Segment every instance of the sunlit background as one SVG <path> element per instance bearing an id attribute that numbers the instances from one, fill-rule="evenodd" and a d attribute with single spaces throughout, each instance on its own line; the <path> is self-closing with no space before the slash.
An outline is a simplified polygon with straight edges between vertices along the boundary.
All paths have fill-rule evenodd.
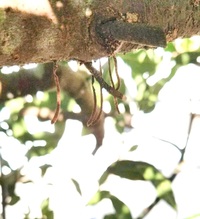
<path id="1" fill-rule="evenodd" d="M 118 160 L 142 161 L 151 164 L 156 168 L 166 177 L 170 177 L 174 172 L 178 172 L 172 183 L 172 188 L 177 206 L 177 211 L 164 200 L 160 200 L 144 218 L 151 219 L 200 218 L 200 133 L 200 55 L 197 59 L 195 64 L 189 63 L 190 57 L 190 52 L 200 52 L 200 37 L 194 37 L 188 39 L 178 39 L 165 49 L 161 48 L 140 52 L 136 52 L 135 56 L 139 65 L 134 67 L 140 69 L 140 65 L 148 66 L 144 61 L 147 56 L 157 64 L 154 73 L 150 74 L 147 70 L 133 80 L 132 73 L 134 66 L 134 59 L 131 68 L 124 59 L 122 55 L 118 57 L 118 69 L 120 76 L 123 80 L 126 88 L 125 94 L 127 98 L 126 103 L 130 108 L 131 116 L 131 124 L 129 128 L 124 128 L 121 132 L 116 127 L 116 120 L 111 116 L 105 117 L 105 136 L 102 145 L 95 155 L 91 155 L 96 145 L 96 139 L 92 134 L 82 135 L 83 127 L 81 122 L 73 120 L 66 120 L 65 129 L 56 147 L 49 154 L 46 141 L 41 133 L 49 133 L 49 137 L 54 134 L 55 128 L 49 121 L 39 121 L 35 114 L 28 113 L 22 121 L 10 124 L 9 119 L 23 107 L 24 103 L 41 102 L 48 98 L 46 94 L 38 90 L 36 96 L 27 95 L 27 97 L 10 100 L 0 110 L 0 142 L 1 164 L 1 177 L 4 176 L 8 185 L 16 179 L 14 191 L 17 200 L 11 200 L 15 203 L 6 206 L 6 219 L 38 218 L 103 219 L 105 215 L 114 213 L 115 209 L 110 199 L 105 198 L 95 204 L 95 194 L 99 191 L 108 191 L 127 205 L 131 212 L 133 218 L 139 218 L 143 211 L 154 202 L 158 191 L 150 181 L 144 180 L 131 180 L 111 174 L 103 184 L 99 186 L 99 179 L 109 166 Z M 147 84 L 152 87 L 160 80 L 168 77 L 171 73 L 174 68 L 175 74 L 160 91 L 157 100 L 154 94 L 149 94 L 148 98 L 156 99 L 156 107 L 151 111 L 145 112 L 136 104 L 146 98 L 142 86 L 138 86 L 138 80 L 145 79 Z M 24 126 L 30 135 L 37 135 L 37 140 L 31 141 L 24 137 L 24 142 L 18 140 L 17 136 L 25 135 Z M 0 70 L 4 75 L 19 71 L 18 65 L 11 67 L 4 67 Z M 110 113 L 112 109 L 106 92 L 104 92 L 104 112 Z M 32 148 L 41 148 L 42 153 L 28 158 L 26 153 Z M 75 112 L 79 112 L 81 108 L 72 100 L 70 109 Z M 124 104 L 120 102 L 119 107 L 121 115 L 125 116 L 126 110 Z M 181 151 L 186 147 L 186 151 L 182 162 L 178 165 L 181 155 Z M 15 170 L 19 170 L 22 177 L 18 180 L 17 175 L 13 174 Z M 175 68 L 179 59 L 173 59 L 179 55 L 181 60 L 179 67 Z M 78 63 L 70 62 L 71 68 L 76 69 Z M 23 66 L 25 68 L 37 68 L 36 64 Z M 102 66 L 107 60 L 101 59 Z M 93 65 L 98 67 L 98 62 Z M 192 120 L 191 129 L 189 124 Z"/>

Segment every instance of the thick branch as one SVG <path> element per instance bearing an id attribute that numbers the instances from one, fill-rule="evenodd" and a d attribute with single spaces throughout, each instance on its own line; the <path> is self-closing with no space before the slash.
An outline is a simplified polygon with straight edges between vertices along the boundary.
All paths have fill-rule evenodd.
<path id="1" fill-rule="evenodd" d="M 10 5 L 0 2 L 0 66 L 7 65 L 21 64 L 35 62 L 40 63 L 55 60 L 64 60 L 75 59 L 89 62 L 104 56 L 108 56 L 116 52 L 122 52 L 146 45 L 155 46 L 165 46 L 165 36 L 168 42 L 179 37 L 188 37 L 199 33 L 200 27 L 200 6 L 199 1 L 191 0 L 153 0 L 149 1 L 143 0 L 99 0 L 87 1 L 83 0 L 75 1 L 71 0 L 67 1 L 56 1 L 50 0 L 50 4 L 46 7 L 49 11 L 38 13 L 39 6 L 31 5 L 31 1 L 24 1 L 24 6 L 18 7 L 11 1 Z M 31 11 L 26 8 L 28 3 Z"/>

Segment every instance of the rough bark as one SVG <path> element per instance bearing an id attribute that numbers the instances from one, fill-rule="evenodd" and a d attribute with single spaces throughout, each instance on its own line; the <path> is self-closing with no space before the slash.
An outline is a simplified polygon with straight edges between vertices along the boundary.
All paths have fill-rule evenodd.
<path id="1" fill-rule="evenodd" d="M 200 33 L 200 5 L 199 0 L 103 0 L 76 0 L 50 1 L 50 6 L 46 0 L 46 7 L 41 9 L 39 5 L 31 5 L 27 6 L 27 1 L 21 0 L 25 4 L 18 5 L 14 5 L 14 1 L 0 1 L 0 66 L 5 65 L 21 64 L 33 62 L 41 63 L 56 60 L 64 60 L 75 59 L 83 61 L 89 61 L 118 52 L 122 52 L 140 47 L 151 46 L 165 46 L 165 39 L 171 41 L 178 37 L 187 37 Z"/>

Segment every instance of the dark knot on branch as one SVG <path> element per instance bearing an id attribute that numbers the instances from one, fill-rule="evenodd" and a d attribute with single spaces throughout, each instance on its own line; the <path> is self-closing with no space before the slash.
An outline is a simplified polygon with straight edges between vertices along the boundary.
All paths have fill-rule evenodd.
<path id="1" fill-rule="evenodd" d="M 166 45 L 166 37 L 164 31 L 159 27 L 150 26 L 146 24 L 142 23 L 131 23 L 120 20 L 113 18 L 111 19 L 103 22 L 97 21 L 96 24 L 95 31 L 99 39 L 99 43 L 103 46 L 104 46 L 110 56 L 111 55 L 117 50 L 119 50 L 118 47 L 123 43 L 129 43 L 146 47 L 146 46 L 151 47 L 165 47 Z M 125 51 L 119 51 L 122 52 L 127 52 Z"/>

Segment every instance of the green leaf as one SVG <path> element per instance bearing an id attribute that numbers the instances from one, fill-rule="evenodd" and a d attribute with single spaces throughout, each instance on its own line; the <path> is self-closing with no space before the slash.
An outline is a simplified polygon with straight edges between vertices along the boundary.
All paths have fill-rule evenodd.
<path id="1" fill-rule="evenodd" d="M 49 167 L 52 167 L 52 165 L 46 164 L 41 166 L 40 167 L 41 171 L 42 169 L 42 176 L 44 176 L 46 172 Z"/>
<path id="2" fill-rule="evenodd" d="M 92 198 L 89 202 L 88 205 L 94 205 L 98 203 L 105 198 L 109 198 L 110 193 L 107 191 L 97 191 L 97 192 Z"/>
<path id="3" fill-rule="evenodd" d="M 20 197 L 14 194 L 11 196 L 11 202 L 10 200 L 9 205 L 13 205 L 17 203 L 20 199 Z"/>
<path id="4" fill-rule="evenodd" d="M 145 172 L 147 168 L 148 167 L 152 166 L 148 164 L 143 162 L 137 162 L 125 160 L 122 161 L 118 161 L 111 165 L 107 170 L 110 174 L 114 174 L 119 176 L 125 178 L 132 180 L 145 180 Z"/>
<path id="5" fill-rule="evenodd" d="M 107 171 L 105 171 L 102 175 L 99 180 L 99 185 L 101 185 L 105 182 L 109 175 L 109 172 Z"/>
<path id="6" fill-rule="evenodd" d="M 110 198 L 112 202 L 113 206 L 115 209 L 116 213 L 118 217 L 116 218 L 121 219 L 130 219 L 132 218 L 131 215 L 129 208 L 121 201 L 119 199 L 112 195 L 110 195 Z"/>
<path id="7" fill-rule="evenodd" d="M 76 188 L 76 189 L 81 196 L 82 194 L 79 183 L 74 179 L 71 179 L 74 184 Z"/>
<path id="8" fill-rule="evenodd" d="M 128 150 L 131 152 L 136 150 L 138 146 L 139 145 L 135 145 L 133 146 Z"/>
<path id="9" fill-rule="evenodd" d="M 42 218 L 44 218 L 53 219 L 54 217 L 53 212 L 50 208 L 49 210 L 49 199 L 47 199 L 43 201 L 41 205 L 42 212 L 43 216 Z"/>
<path id="10" fill-rule="evenodd" d="M 175 209 L 176 209 L 176 204 L 174 196 L 171 185 L 171 182 L 170 181 L 166 179 L 167 180 L 163 180 L 160 184 L 157 185 L 156 190 L 157 188 L 158 197 L 159 197 L 164 200 L 171 206 Z"/>
<path id="11" fill-rule="evenodd" d="M 106 198 L 110 199 L 116 212 L 116 214 L 114 215 L 108 215 L 107 218 L 127 219 L 131 219 L 132 217 L 129 208 L 120 200 L 116 197 L 110 194 L 110 192 L 106 191 L 98 191 L 92 199 L 92 200 L 87 204 L 92 205 L 99 203 L 102 200 Z"/>

